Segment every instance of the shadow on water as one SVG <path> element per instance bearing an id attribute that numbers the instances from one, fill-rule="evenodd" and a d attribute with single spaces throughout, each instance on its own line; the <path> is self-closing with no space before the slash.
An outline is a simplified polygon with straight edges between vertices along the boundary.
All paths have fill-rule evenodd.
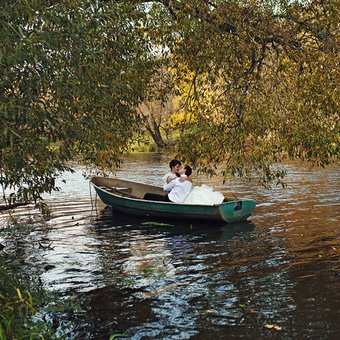
<path id="1" fill-rule="evenodd" d="M 176 338 L 181 339 L 224 338 L 229 329 L 235 339 L 246 334 L 251 338 L 273 338 L 275 331 L 265 328 L 272 325 L 279 329 L 281 338 L 296 338 L 304 332 L 326 339 L 333 335 L 336 328 L 332 312 L 325 323 L 322 316 L 325 311 L 334 309 L 336 302 L 328 297 L 323 303 L 318 297 L 317 289 L 330 286 L 329 293 L 334 292 L 332 287 L 334 280 L 321 262 L 308 264 L 295 261 L 288 248 L 287 235 L 278 228 L 269 232 L 249 221 L 233 224 L 212 225 L 208 223 L 195 223 L 183 221 L 151 220 L 161 224 L 145 225 L 146 218 L 128 216 L 105 208 L 99 212 L 97 219 L 92 221 L 92 230 L 101 241 L 99 250 L 103 285 L 85 293 L 81 296 L 85 319 L 78 323 L 84 326 L 79 331 L 83 334 L 90 333 L 95 338 L 105 338 L 118 333 L 128 334 L 131 339 L 151 339 Z M 312 270 L 320 274 L 307 279 L 297 277 L 294 267 L 301 273 Z M 298 293 L 304 303 L 297 304 L 296 299 Z M 160 223 L 172 224 L 166 227 Z M 325 289 L 322 296 L 328 296 Z"/>
<path id="2" fill-rule="evenodd" d="M 211 289 L 215 290 L 213 281 L 221 282 L 224 270 L 223 266 L 215 273 L 211 270 L 209 262 L 214 261 L 228 251 L 229 242 L 244 242 L 255 231 L 255 225 L 246 221 L 241 223 L 213 225 L 206 223 L 198 223 L 163 220 L 152 220 L 160 224 L 147 225 L 143 224 L 150 221 L 144 218 L 129 216 L 105 208 L 99 212 L 99 216 L 92 223 L 93 230 L 102 241 L 99 249 L 103 280 L 103 286 L 84 293 L 81 297 L 84 314 L 79 316 L 85 319 L 77 323 L 83 325 L 78 331 L 82 334 L 91 333 L 94 338 L 108 338 L 113 334 L 128 334 L 134 339 L 149 338 L 160 338 L 170 336 L 172 327 L 179 327 L 175 332 L 180 338 L 187 338 L 191 332 L 196 334 L 196 321 L 201 318 L 197 313 L 196 308 L 189 308 L 191 301 L 199 302 Z M 231 283 L 224 283 L 228 288 L 232 293 L 235 289 Z M 237 318 L 233 311 L 228 312 L 224 311 L 231 314 L 231 318 Z M 202 313 L 210 308 L 202 306 Z M 164 327 L 169 329 L 162 334 Z M 185 330 L 190 325 L 190 330 Z"/>
<path id="3" fill-rule="evenodd" d="M 189 235 L 193 236 L 198 235 L 204 235 L 209 239 L 214 239 L 227 240 L 245 233 L 251 232 L 255 230 L 255 224 L 247 220 L 235 223 L 216 222 L 218 223 L 196 221 L 160 219 L 142 217 L 127 215 L 114 210 L 109 207 L 105 207 L 102 211 L 100 211 L 97 220 L 93 222 L 93 225 L 98 227 L 98 233 L 101 230 L 116 228 L 124 229 L 126 231 L 140 229 L 144 230 L 149 233 L 166 233 L 169 235 Z"/>

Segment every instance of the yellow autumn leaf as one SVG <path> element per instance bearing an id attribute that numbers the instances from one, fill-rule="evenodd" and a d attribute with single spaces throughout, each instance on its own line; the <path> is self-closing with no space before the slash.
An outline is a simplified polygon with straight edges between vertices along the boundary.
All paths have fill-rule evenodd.
<path id="1" fill-rule="evenodd" d="M 274 324 L 266 324 L 264 327 L 268 329 L 282 330 L 282 327 Z"/>

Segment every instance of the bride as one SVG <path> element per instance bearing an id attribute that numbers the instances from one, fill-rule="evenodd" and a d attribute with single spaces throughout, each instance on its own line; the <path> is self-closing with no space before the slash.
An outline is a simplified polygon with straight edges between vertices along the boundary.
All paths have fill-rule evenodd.
<path id="1" fill-rule="evenodd" d="M 225 198 L 223 194 L 219 192 L 215 192 L 212 187 L 205 185 L 200 185 L 202 186 L 198 186 L 194 187 L 186 198 L 184 202 L 186 204 L 207 205 L 213 205 L 222 203 Z"/>

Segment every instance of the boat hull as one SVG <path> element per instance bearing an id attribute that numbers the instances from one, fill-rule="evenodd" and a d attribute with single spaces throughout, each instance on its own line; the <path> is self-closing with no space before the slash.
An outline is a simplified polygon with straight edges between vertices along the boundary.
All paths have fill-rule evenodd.
<path id="1" fill-rule="evenodd" d="M 249 217 L 255 208 L 256 202 L 252 200 L 238 200 L 230 201 L 217 205 L 203 205 L 181 204 L 143 200 L 143 192 L 163 193 L 161 188 L 143 184 L 115 179 L 113 179 L 111 183 L 109 178 L 104 178 L 101 182 L 101 177 L 94 177 L 90 180 L 100 199 L 107 205 L 120 212 L 137 216 L 141 216 L 171 219 L 177 219 L 224 222 L 235 222 L 245 220 Z M 132 188 L 132 192 L 137 193 L 141 196 L 136 198 L 132 197 L 123 197 L 116 193 L 110 192 L 108 183 L 115 187 Z"/>

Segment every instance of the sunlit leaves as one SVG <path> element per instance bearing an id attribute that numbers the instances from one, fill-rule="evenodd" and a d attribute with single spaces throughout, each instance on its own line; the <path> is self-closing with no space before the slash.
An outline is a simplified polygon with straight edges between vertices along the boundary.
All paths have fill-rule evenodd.
<path id="1" fill-rule="evenodd" d="M 273 171 L 270 164 L 289 158 L 306 160 L 323 167 L 339 157 L 339 131 L 337 107 L 338 95 L 337 79 L 339 78 L 336 42 L 338 38 L 337 22 L 334 15 L 338 6 L 332 1 L 282 2 L 246 1 L 215 1 L 208 6 L 204 1 L 180 2 L 170 8 L 180 37 L 172 50 L 179 82 L 185 81 L 184 102 L 189 103 L 186 116 L 193 119 L 182 119 L 182 139 L 177 152 L 203 170 L 213 173 L 219 164 L 223 165 L 223 173 L 243 175 L 258 174 L 263 184 L 281 177 L 285 173 Z M 183 75 L 194 74 L 191 78 Z"/>

